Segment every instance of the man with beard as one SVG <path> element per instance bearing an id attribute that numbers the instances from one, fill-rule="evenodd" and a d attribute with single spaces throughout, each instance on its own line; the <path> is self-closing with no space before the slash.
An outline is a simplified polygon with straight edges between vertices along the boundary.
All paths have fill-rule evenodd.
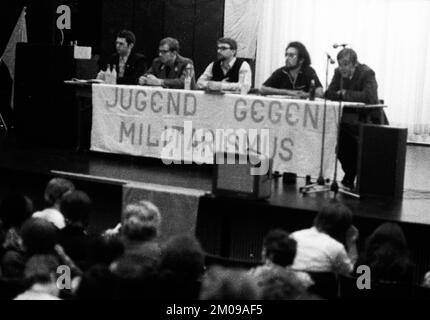
<path id="1" fill-rule="evenodd" d="M 179 53 L 180 46 L 178 40 L 169 37 L 161 40 L 159 46 L 159 57 L 154 59 L 151 67 L 147 72 L 139 78 L 139 85 L 160 86 L 168 88 L 183 89 L 185 82 L 185 78 L 190 75 L 191 79 L 191 88 L 194 88 L 194 70 L 193 61 L 188 58 L 182 57 Z"/>
<path id="2" fill-rule="evenodd" d="M 264 82 L 260 90 L 261 94 L 266 95 L 288 95 L 297 98 L 309 98 L 312 80 L 314 81 L 316 97 L 323 97 L 323 89 L 319 79 L 315 71 L 311 66 L 311 61 L 310 56 L 305 46 L 299 42 L 292 42 L 288 44 L 285 53 L 285 66 L 278 69 Z"/>
<path id="3" fill-rule="evenodd" d="M 240 73 L 244 73 L 243 84 L 247 89 L 248 92 L 252 85 L 252 72 L 249 64 L 244 59 L 236 58 L 237 50 L 237 43 L 234 39 L 228 38 L 220 38 L 217 43 L 217 61 L 210 63 L 202 75 L 198 78 L 197 87 L 200 89 L 204 89 L 208 88 L 208 82 L 219 82 L 218 88 L 219 87 L 224 91 L 241 91 Z"/>

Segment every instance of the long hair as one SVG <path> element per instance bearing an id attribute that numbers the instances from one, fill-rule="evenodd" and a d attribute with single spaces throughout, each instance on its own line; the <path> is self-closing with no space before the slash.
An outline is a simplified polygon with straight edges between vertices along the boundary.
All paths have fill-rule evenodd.
<path id="1" fill-rule="evenodd" d="M 286 50 L 291 47 L 294 48 L 298 51 L 298 58 L 299 60 L 303 60 L 303 62 L 302 66 L 305 67 L 311 65 L 311 59 L 309 53 L 306 48 L 301 42 L 295 41 L 294 42 L 290 42 L 287 47 Z"/>
<path id="2" fill-rule="evenodd" d="M 369 237 L 367 240 L 363 257 L 360 262 L 367 265 L 371 268 L 372 278 L 388 280 L 399 280 L 404 278 L 410 269 L 412 263 L 409 256 L 409 252 L 406 238 L 400 226 L 394 223 L 384 223 L 377 228 Z"/>

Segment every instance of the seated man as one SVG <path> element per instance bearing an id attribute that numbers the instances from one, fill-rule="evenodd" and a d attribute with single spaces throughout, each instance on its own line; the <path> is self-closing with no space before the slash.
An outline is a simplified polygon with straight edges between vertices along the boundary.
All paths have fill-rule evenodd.
<path id="1" fill-rule="evenodd" d="M 135 35 L 131 31 L 123 30 L 117 34 L 116 43 L 116 49 L 117 53 L 112 55 L 108 61 L 108 63 L 112 68 L 115 66 L 117 74 L 117 84 L 137 84 L 139 76 L 147 71 L 147 63 L 144 55 L 134 52 L 133 49 L 136 42 Z M 104 72 L 100 71 L 98 78 L 104 79 Z"/>
<path id="2" fill-rule="evenodd" d="M 178 40 L 168 37 L 160 41 L 159 48 L 159 57 L 155 58 L 150 69 L 144 75 L 139 78 L 139 85 L 161 86 L 169 88 L 183 89 L 185 83 L 184 81 L 188 71 L 190 74 L 193 83 L 194 81 L 194 68 L 192 60 L 179 55 L 179 49 L 180 49 Z M 191 83 L 191 88 L 193 88 L 195 84 Z"/>
<path id="3" fill-rule="evenodd" d="M 308 98 L 311 87 L 312 80 L 314 81 L 315 87 L 315 96 L 319 97 L 323 97 L 323 89 L 319 79 L 315 71 L 311 66 L 311 61 L 310 56 L 305 46 L 299 42 L 292 42 L 287 45 L 285 56 L 285 66 L 278 69 L 264 82 L 260 90 L 262 95 L 267 95 L 271 94 L 278 95 L 288 95 L 300 98 Z"/>
<path id="4" fill-rule="evenodd" d="M 375 72 L 367 66 L 358 62 L 356 52 L 350 48 L 345 48 L 338 53 L 337 58 L 339 67 L 335 71 L 333 78 L 326 93 L 326 97 L 331 100 L 338 100 L 354 102 L 360 102 L 368 104 L 378 104 L 377 83 L 375 77 Z M 342 183 L 347 189 L 354 189 L 354 182 L 357 172 L 358 141 L 359 129 L 358 121 L 353 121 L 357 111 L 353 109 L 348 109 L 344 108 L 340 128 L 338 157 L 342 165 L 342 168 L 345 173 Z M 381 121 L 381 113 L 375 110 L 375 115 L 371 115 L 372 121 L 379 124 L 387 120 Z"/>
<path id="5" fill-rule="evenodd" d="M 234 39 L 228 38 L 220 38 L 217 43 L 217 56 L 218 60 L 210 63 L 204 72 L 199 78 L 197 82 L 197 87 L 200 89 L 207 89 L 209 81 L 219 82 L 222 90 L 227 91 L 241 91 L 241 83 L 239 83 L 241 73 L 244 74 L 243 84 L 247 89 L 248 92 L 252 85 L 252 72 L 250 66 L 244 59 L 236 58 L 237 50 L 237 43 Z"/>
<path id="6" fill-rule="evenodd" d="M 292 268 L 296 270 L 300 270 L 310 272 L 330 272 L 345 275 L 349 275 L 353 270 L 354 263 L 357 259 L 357 251 L 356 242 L 358 238 L 358 231 L 352 224 L 352 212 L 345 206 L 337 202 L 332 202 L 323 207 L 315 218 L 313 227 L 292 233 L 290 237 L 297 241 L 297 251 Z"/>

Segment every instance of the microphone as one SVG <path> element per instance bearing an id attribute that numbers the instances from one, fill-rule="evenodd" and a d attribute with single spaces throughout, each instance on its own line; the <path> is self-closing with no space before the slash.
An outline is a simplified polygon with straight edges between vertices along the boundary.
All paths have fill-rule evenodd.
<path id="1" fill-rule="evenodd" d="M 333 46 L 334 49 L 336 49 L 340 47 L 346 48 L 345 47 L 349 45 L 345 43 L 341 44 L 334 43 Z"/>
<path id="2" fill-rule="evenodd" d="M 330 64 L 334 64 L 335 62 L 335 60 L 331 58 L 331 57 L 326 51 L 327 59 L 329 60 Z"/>

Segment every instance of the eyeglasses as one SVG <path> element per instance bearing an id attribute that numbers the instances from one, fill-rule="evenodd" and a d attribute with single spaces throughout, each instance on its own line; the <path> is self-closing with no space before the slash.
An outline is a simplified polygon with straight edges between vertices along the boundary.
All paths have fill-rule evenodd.
<path id="1" fill-rule="evenodd" d="M 297 54 L 291 53 L 285 53 L 285 57 L 289 57 L 293 58 L 297 56 Z"/>
<path id="2" fill-rule="evenodd" d="M 161 54 L 165 54 L 171 51 L 172 50 L 159 50 L 158 52 Z"/>
<path id="3" fill-rule="evenodd" d="M 217 47 L 217 51 L 218 50 L 224 51 L 232 48 L 229 47 Z"/>

